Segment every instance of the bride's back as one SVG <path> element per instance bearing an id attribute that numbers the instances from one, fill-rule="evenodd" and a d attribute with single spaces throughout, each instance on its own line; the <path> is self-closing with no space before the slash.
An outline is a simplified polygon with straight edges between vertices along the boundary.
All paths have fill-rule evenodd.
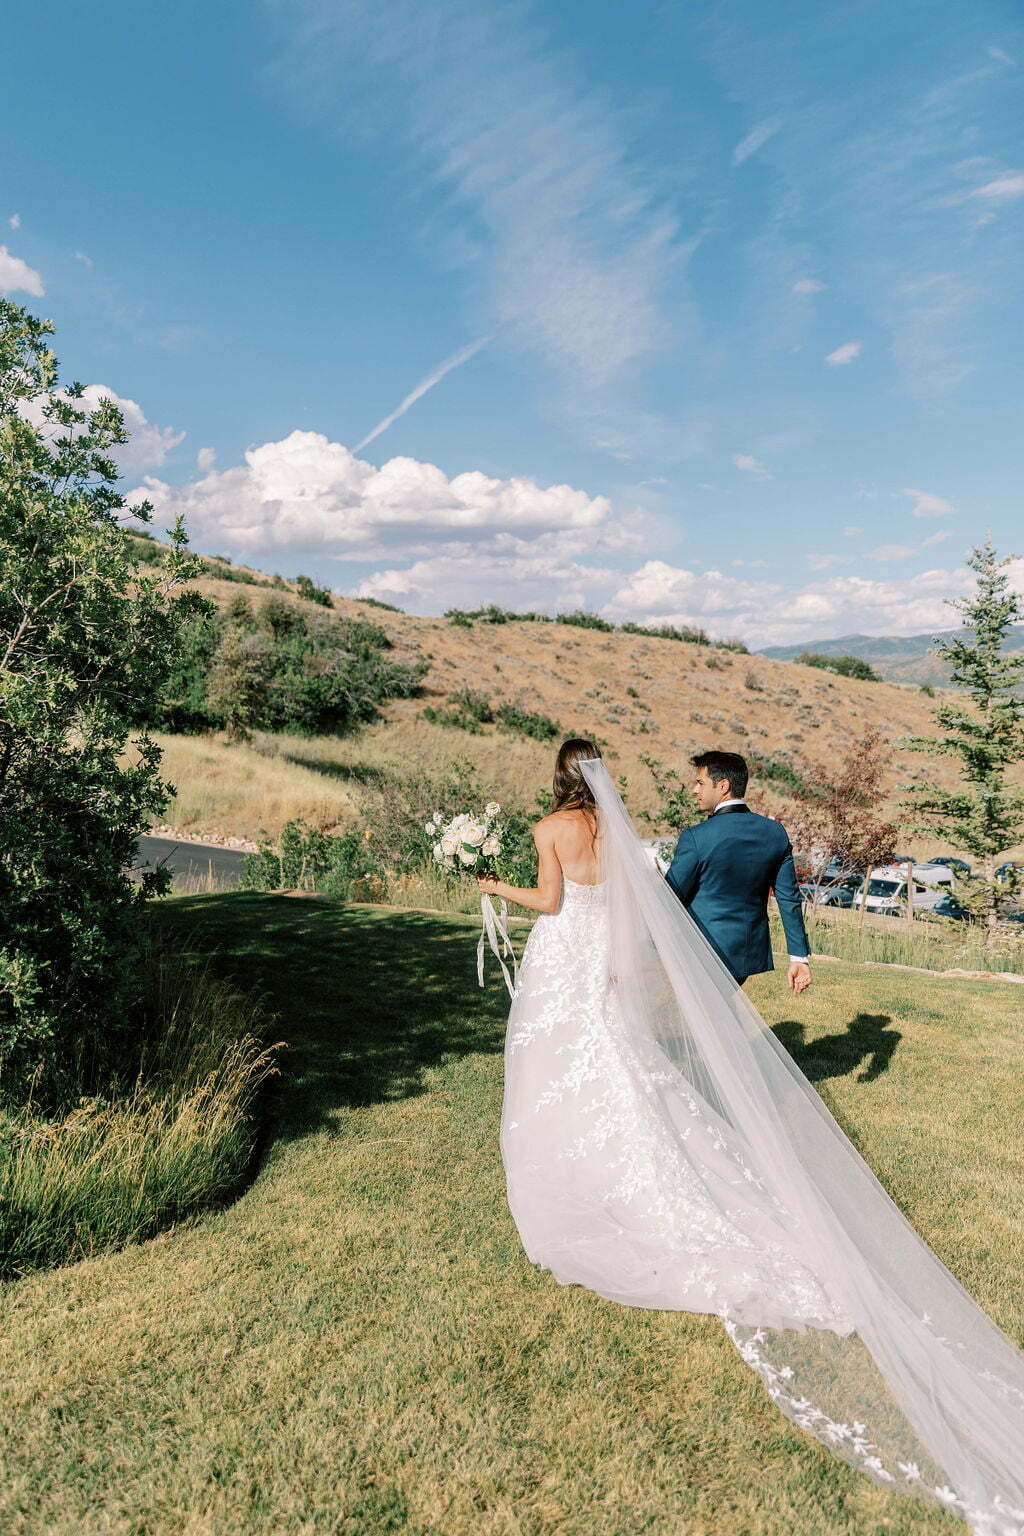
<path id="1" fill-rule="evenodd" d="M 577 884 L 597 884 L 600 877 L 596 819 L 596 813 L 575 808 L 567 808 L 551 813 L 540 825 L 550 829 L 556 854 L 564 876 Z"/>

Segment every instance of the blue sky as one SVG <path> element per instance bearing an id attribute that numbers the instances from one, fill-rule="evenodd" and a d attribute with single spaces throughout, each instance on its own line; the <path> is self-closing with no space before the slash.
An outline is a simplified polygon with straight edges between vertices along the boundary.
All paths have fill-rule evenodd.
<path id="1" fill-rule="evenodd" d="M 1016 3 L 683 3 L 507 5 L 483 0 L 294 0 L 74 5 L 58 0 L 9 21 L 0 77 L 12 132 L 0 175 L 0 290 L 54 320 L 62 375 L 119 396 L 136 434 L 123 460 L 128 484 L 155 501 L 159 526 L 184 509 L 197 547 L 425 612 L 491 601 L 550 610 L 584 605 L 621 620 L 693 622 L 758 645 L 852 632 L 907 633 L 949 623 L 943 600 L 965 590 L 964 552 L 990 529 L 999 547 L 1018 553 L 1024 408 L 1020 339 L 1024 331 L 1024 20 Z"/>

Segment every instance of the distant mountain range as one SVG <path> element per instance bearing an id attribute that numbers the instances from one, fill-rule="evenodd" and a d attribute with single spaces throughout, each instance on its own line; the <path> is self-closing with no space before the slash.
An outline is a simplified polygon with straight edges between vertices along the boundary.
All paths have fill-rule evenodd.
<path id="1" fill-rule="evenodd" d="M 855 634 L 837 638 L 809 641 L 799 645 L 769 647 L 758 653 L 773 659 L 793 661 L 802 651 L 829 655 L 852 655 L 870 663 L 883 679 L 895 683 L 944 685 L 949 683 L 949 669 L 933 651 L 935 638 L 950 639 L 956 634 L 965 632 L 948 631 L 904 637 L 884 637 Z M 1007 640 L 1007 651 L 1024 652 L 1024 624 L 1013 628 Z"/>

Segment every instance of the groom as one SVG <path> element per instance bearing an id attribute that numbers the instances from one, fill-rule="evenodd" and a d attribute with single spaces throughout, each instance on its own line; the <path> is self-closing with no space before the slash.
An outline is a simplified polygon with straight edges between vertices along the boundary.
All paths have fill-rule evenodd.
<path id="1" fill-rule="evenodd" d="M 695 773 L 693 792 L 707 819 L 681 832 L 666 880 L 740 986 L 749 975 L 774 969 L 767 911 L 768 894 L 774 889 L 789 950 L 788 984 L 797 996 L 811 984 L 808 943 L 789 839 L 781 823 L 752 812 L 744 800 L 749 773 L 744 758 L 732 752 L 708 751 L 691 758 Z"/>

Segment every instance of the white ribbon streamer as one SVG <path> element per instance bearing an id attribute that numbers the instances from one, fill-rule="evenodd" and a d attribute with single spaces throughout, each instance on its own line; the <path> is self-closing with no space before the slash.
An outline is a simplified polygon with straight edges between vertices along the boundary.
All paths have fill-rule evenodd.
<path id="1" fill-rule="evenodd" d="M 518 965 L 507 927 L 508 910 L 505 898 L 500 898 L 500 910 L 496 912 L 491 898 L 487 895 L 481 895 L 482 926 L 477 948 L 477 969 L 479 986 L 484 987 L 485 950 L 488 945 L 498 961 L 510 996 L 514 998 L 518 982 Z M 511 960 L 512 972 L 511 977 L 503 955 Z"/>

